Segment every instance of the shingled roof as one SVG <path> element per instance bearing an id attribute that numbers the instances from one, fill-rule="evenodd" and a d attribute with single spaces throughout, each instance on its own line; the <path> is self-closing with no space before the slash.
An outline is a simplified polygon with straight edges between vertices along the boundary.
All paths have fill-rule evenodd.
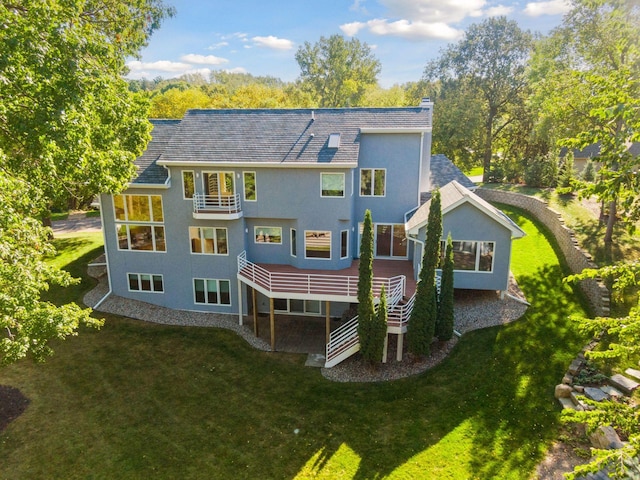
<path id="1" fill-rule="evenodd" d="M 140 184 L 164 184 L 168 177 L 167 170 L 155 162 L 165 150 L 175 131 L 181 120 L 151 119 L 153 127 L 151 134 L 152 138 L 143 154 L 135 160 L 135 164 L 137 168 L 137 178 L 132 182 Z"/>
<path id="2" fill-rule="evenodd" d="M 360 135 L 362 129 L 405 129 L 418 131 L 429 129 L 431 116 L 428 108 L 374 108 L 318 109 L 200 110 L 191 110 L 186 113 L 172 141 L 160 159 L 160 163 L 204 162 L 234 163 L 307 164 L 323 163 L 356 165 L 358 156 Z M 328 141 L 330 134 L 340 133 L 340 148 L 329 148 Z"/>

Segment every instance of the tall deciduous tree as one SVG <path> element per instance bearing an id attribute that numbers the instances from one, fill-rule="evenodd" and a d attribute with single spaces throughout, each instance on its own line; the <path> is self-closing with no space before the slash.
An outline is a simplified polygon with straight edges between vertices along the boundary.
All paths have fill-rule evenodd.
<path id="1" fill-rule="evenodd" d="M 163 18 L 172 13 L 160 0 L 85 1 L 79 2 L 56 0 L 19 0 L 0 4 L 0 323 L 5 335 L 0 341 L 0 358 L 3 363 L 10 363 L 31 353 L 38 360 L 50 353 L 49 340 L 73 334 L 80 323 L 94 324 L 88 312 L 73 304 L 56 306 L 40 300 L 40 294 L 52 284 L 66 285 L 72 281 L 69 276 L 48 266 L 43 259 L 53 250 L 46 239 L 51 230 L 42 228 L 36 217 L 57 199 L 78 191 L 114 192 L 123 188 L 134 173 L 133 160 L 141 153 L 149 138 L 150 125 L 147 119 L 147 105 L 141 98 L 131 93 L 122 77 L 126 70 L 125 59 L 137 53 Z"/>
<path id="2" fill-rule="evenodd" d="M 431 343 L 434 337 L 437 312 L 437 302 L 435 284 L 435 271 L 439 261 L 442 230 L 441 198 L 439 190 L 434 190 L 430 203 L 426 236 L 422 261 L 422 265 L 417 286 L 416 297 L 409 321 L 407 333 L 408 350 L 416 355 L 425 356 L 429 355 Z"/>
<path id="3" fill-rule="evenodd" d="M 143 97 L 132 93 L 122 76 L 126 71 L 125 60 L 139 51 L 162 19 L 173 12 L 157 0 L 90 1 L 74 2 L 55 0 L 19 0 L 0 3 L 0 77 L 2 81 L 2 105 L 0 109 L 0 149 L 7 155 L 3 167 L 43 191 L 45 199 L 52 201 L 70 194 L 79 188 L 100 192 L 112 192 L 122 189 L 134 173 L 133 161 L 144 149 L 149 139 L 150 125 L 147 119 L 147 104 Z"/>
<path id="4" fill-rule="evenodd" d="M 562 26 L 555 30 L 549 39 L 539 45 L 533 69 L 537 77 L 537 98 L 543 106 L 545 127 L 561 145 L 577 148 L 600 143 L 600 152 L 596 159 L 600 164 L 599 181 L 593 184 L 578 185 L 578 192 L 584 195 L 595 195 L 608 206 L 608 221 L 604 239 L 605 245 L 609 250 L 613 241 L 614 224 L 621 208 L 626 217 L 636 221 L 640 216 L 640 202 L 637 197 L 640 180 L 635 173 L 637 160 L 632 158 L 628 151 L 629 143 L 640 140 L 640 28 L 640 4 L 624 0 L 573 0 L 571 10 L 565 17 Z"/>
<path id="5" fill-rule="evenodd" d="M 369 46 L 355 38 L 347 41 L 343 36 L 335 34 L 329 37 L 321 37 L 319 41 L 314 44 L 306 42 L 296 51 L 295 58 L 301 70 L 300 77 L 304 87 L 311 91 L 321 107 L 342 107 L 358 105 L 368 87 L 377 84 L 377 77 L 381 69 L 381 65 L 371 51 Z"/>
<path id="6" fill-rule="evenodd" d="M 475 92 L 476 104 L 459 106 L 464 109 L 473 108 L 478 109 L 482 115 L 481 146 L 484 170 L 484 181 L 488 180 L 494 148 L 494 142 L 505 128 L 515 120 L 508 113 L 512 106 L 523 101 L 523 93 L 527 83 L 525 72 L 532 43 L 532 36 L 527 32 L 520 29 L 515 21 L 509 21 L 504 17 L 492 17 L 480 23 L 470 26 L 462 40 L 444 50 L 439 58 L 429 63 L 425 68 L 424 75 L 427 80 L 448 82 L 455 79 L 455 86 L 465 92 Z"/>
<path id="7" fill-rule="evenodd" d="M 372 287 L 373 275 L 373 227 L 371 214 L 370 210 L 366 210 L 364 218 L 360 249 L 358 293 L 358 333 L 361 351 L 366 359 L 370 350 L 372 331 L 372 325 L 375 314 L 374 300 Z"/>

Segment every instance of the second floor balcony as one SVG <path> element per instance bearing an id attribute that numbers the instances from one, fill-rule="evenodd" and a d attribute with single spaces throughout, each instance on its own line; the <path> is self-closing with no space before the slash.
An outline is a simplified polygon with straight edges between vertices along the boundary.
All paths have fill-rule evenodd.
<path id="1" fill-rule="evenodd" d="M 199 219 L 235 220 L 243 216 L 240 198 L 240 194 L 224 195 L 206 195 L 196 193 L 193 197 L 193 218 Z"/>

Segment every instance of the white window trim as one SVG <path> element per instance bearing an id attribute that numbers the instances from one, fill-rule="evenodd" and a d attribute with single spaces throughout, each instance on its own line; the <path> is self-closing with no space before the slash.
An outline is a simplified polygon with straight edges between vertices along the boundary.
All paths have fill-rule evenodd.
<path id="1" fill-rule="evenodd" d="M 231 281 L 228 279 L 221 279 L 207 278 L 195 277 L 192 279 L 193 299 L 195 305 L 211 305 L 227 307 L 231 307 L 233 303 L 231 291 Z M 208 281 L 216 281 L 218 288 L 218 297 L 220 300 L 220 282 L 224 281 L 228 282 L 229 286 L 229 303 L 211 303 L 207 301 L 207 290 L 205 290 L 205 302 L 196 302 L 196 297 L 195 280 L 202 280 L 205 284 L 205 288 Z"/>
<path id="2" fill-rule="evenodd" d="M 382 198 L 386 197 L 387 190 L 386 186 L 388 182 L 387 179 L 387 168 L 360 168 L 360 177 L 359 186 L 358 190 L 360 197 L 373 198 Z M 385 173 L 384 178 L 385 176 L 384 195 L 376 195 L 373 193 L 375 190 L 375 171 L 384 171 Z M 371 190 L 373 192 L 369 195 L 362 194 L 362 172 L 366 170 L 370 170 L 372 177 Z"/>
<path id="3" fill-rule="evenodd" d="M 297 230 L 294 228 L 290 228 L 290 256 L 294 258 L 297 258 Z M 294 238 L 294 233 L 295 235 L 296 238 Z M 295 249 L 295 254 L 294 251 L 294 247 Z"/>
<path id="4" fill-rule="evenodd" d="M 320 198 L 345 198 L 346 185 L 344 172 L 320 172 Z M 324 175 L 342 175 L 342 195 L 335 196 L 329 195 L 323 195 L 323 179 Z"/>
<path id="5" fill-rule="evenodd" d="M 192 255 L 222 256 L 229 256 L 229 241 L 228 230 L 226 227 L 208 226 L 188 226 L 189 250 Z M 214 244 L 216 252 L 212 253 L 204 252 L 193 252 L 191 244 L 191 228 L 197 228 L 202 230 L 205 229 L 213 229 L 214 233 Z M 227 253 L 218 253 L 217 236 L 217 230 L 225 230 L 226 237 L 227 241 Z M 202 246 L 204 240 L 201 235 L 200 241 Z"/>
<path id="6" fill-rule="evenodd" d="M 243 171 L 242 173 L 243 191 L 243 200 L 247 202 L 257 202 L 258 198 L 257 185 L 257 176 L 255 171 Z M 252 200 L 253 199 L 247 199 L 247 193 L 245 179 L 245 174 L 253 174 L 254 179 L 255 195 L 256 198 Z"/>
<path id="7" fill-rule="evenodd" d="M 128 291 L 138 293 L 146 293 L 165 294 L 165 289 L 164 278 L 162 274 L 139 273 L 133 272 L 127 272 L 126 276 Z M 151 290 L 144 290 L 142 289 L 134 290 L 130 288 L 129 277 L 131 275 L 136 275 L 138 278 L 138 283 L 141 284 L 141 275 L 147 275 L 151 276 Z M 153 290 L 154 286 L 153 277 L 159 277 L 161 278 L 163 289 L 162 291 Z"/>
<path id="8" fill-rule="evenodd" d="M 186 200 L 193 200 L 193 197 L 187 197 L 186 194 L 184 186 L 185 186 L 185 182 L 184 177 L 185 173 L 191 173 L 193 176 L 193 180 L 194 194 L 196 193 L 195 189 L 196 185 L 196 179 L 195 172 L 192 170 L 183 170 L 181 171 L 182 175 L 182 187 L 183 199 Z"/>
<path id="9" fill-rule="evenodd" d="M 164 224 L 140 223 L 115 223 L 116 235 L 117 251 L 143 253 L 156 253 L 165 254 L 167 250 L 166 229 L 164 238 L 165 244 L 165 250 L 157 250 L 156 240 L 155 227 L 161 227 L 164 229 Z M 152 235 L 152 241 L 153 249 L 151 250 L 131 249 L 131 240 L 130 227 L 132 226 L 147 226 L 151 227 Z M 118 229 L 122 226 L 126 227 L 127 243 L 128 248 L 124 249 L 120 247 L 120 242 L 118 236 L 119 234 Z"/>
<path id="10" fill-rule="evenodd" d="M 491 271 L 485 271 L 479 270 L 480 258 L 480 251 L 478 247 L 476 247 L 475 270 L 459 270 L 454 268 L 454 272 L 466 273 L 475 274 L 493 274 L 494 272 L 495 261 L 496 245 L 496 241 L 482 240 L 468 240 L 452 239 L 452 242 L 472 242 L 477 244 L 480 243 L 489 243 L 493 244 L 493 251 L 491 266 Z M 446 239 L 442 239 L 441 248 L 443 244 L 446 249 Z M 443 249 L 442 252 L 446 252 Z"/>
<path id="11" fill-rule="evenodd" d="M 259 245 L 282 245 L 283 241 L 282 236 L 282 227 L 274 226 L 267 226 L 264 225 L 260 226 L 254 226 L 254 237 L 253 235 L 254 244 Z M 280 242 L 259 242 L 256 240 L 257 236 L 257 230 L 261 228 L 275 228 L 280 229 Z"/>
<path id="12" fill-rule="evenodd" d="M 332 258 L 332 232 L 329 230 L 304 230 L 304 258 L 306 259 L 324 261 L 330 261 Z M 315 257 L 307 257 L 307 232 L 329 233 L 329 258 Z"/>
<path id="13" fill-rule="evenodd" d="M 349 258 L 350 244 L 350 233 L 348 229 L 346 229 L 340 231 L 340 259 L 345 259 Z M 346 233 L 346 255 L 342 257 L 342 235 L 345 231 Z"/>

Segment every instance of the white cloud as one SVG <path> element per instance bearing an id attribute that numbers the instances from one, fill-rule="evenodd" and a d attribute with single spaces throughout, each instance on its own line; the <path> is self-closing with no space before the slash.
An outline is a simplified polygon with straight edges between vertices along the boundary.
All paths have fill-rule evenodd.
<path id="1" fill-rule="evenodd" d="M 545 15 L 555 15 L 567 13 L 571 8 L 570 2 L 567 0 L 549 0 L 551 1 L 533 2 L 527 3 L 524 13 L 529 16 L 534 17 Z"/>
<path id="2" fill-rule="evenodd" d="M 498 5 L 494 7 L 491 7 L 484 11 L 484 14 L 488 17 L 502 16 L 506 16 L 513 12 L 514 8 L 510 6 Z"/>
<path id="3" fill-rule="evenodd" d="M 395 21 L 390 21 L 386 19 L 375 19 L 364 23 L 360 22 L 356 22 L 345 24 L 340 27 L 346 35 L 352 36 L 358 33 L 362 28 L 367 28 L 371 33 L 382 36 L 396 36 L 412 40 L 433 39 L 453 40 L 458 38 L 462 35 L 462 31 L 456 29 L 442 22 L 409 21 L 404 19 Z"/>
<path id="4" fill-rule="evenodd" d="M 476 17 L 482 15 L 482 9 L 486 4 L 486 0 L 379 0 L 388 9 L 391 17 L 406 19 L 411 22 L 422 22 L 434 24 L 441 23 L 449 23 L 458 22 L 469 16 Z"/>
<path id="5" fill-rule="evenodd" d="M 279 38 L 271 35 L 266 37 L 262 36 L 258 36 L 252 37 L 252 40 L 256 46 L 261 47 L 279 50 L 288 50 L 292 49 L 294 44 L 291 40 Z"/>
<path id="6" fill-rule="evenodd" d="M 243 67 L 234 67 L 236 68 L 228 69 L 223 70 L 228 73 L 248 73 L 248 70 Z"/>
<path id="7" fill-rule="evenodd" d="M 180 57 L 180 60 L 191 64 L 206 65 L 218 65 L 228 63 L 228 60 L 224 58 L 211 55 L 187 54 Z"/>
<path id="8" fill-rule="evenodd" d="M 126 64 L 130 72 L 125 76 L 131 79 L 154 78 L 159 76 L 166 78 L 174 78 L 186 74 L 201 74 L 206 77 L 211 73 L 211 69 L 207 68 L 196 68 L 191 64 L 179 62 L 165 61 L 147 62 L 131 61 Z"/>
<path id="9" fill-rule="evenodd" d="M 350 11 L 354 11 L 359 12 L 366 15 L 368 14 L 368 12 L 365 6 L 363 4 L 367 1 L 365 0 L 354 0 L 354 2 L 349 8 Z"/>
<path id="10" fill-rule="evenodd" d="M 229 45 L 230 44 L 226 41 L 222 41 L 207 47 L 207 50 L 215 50 Z"/>
<path id="11" fill-rule="evenodd" d="M 220 35 L 221 40 L 226 41 L 226 40 L 239 39 L 243 41 L 247 41 L 248 34 L 247 33 L 239 32 L 234 32 L 236 33 Z"/>

